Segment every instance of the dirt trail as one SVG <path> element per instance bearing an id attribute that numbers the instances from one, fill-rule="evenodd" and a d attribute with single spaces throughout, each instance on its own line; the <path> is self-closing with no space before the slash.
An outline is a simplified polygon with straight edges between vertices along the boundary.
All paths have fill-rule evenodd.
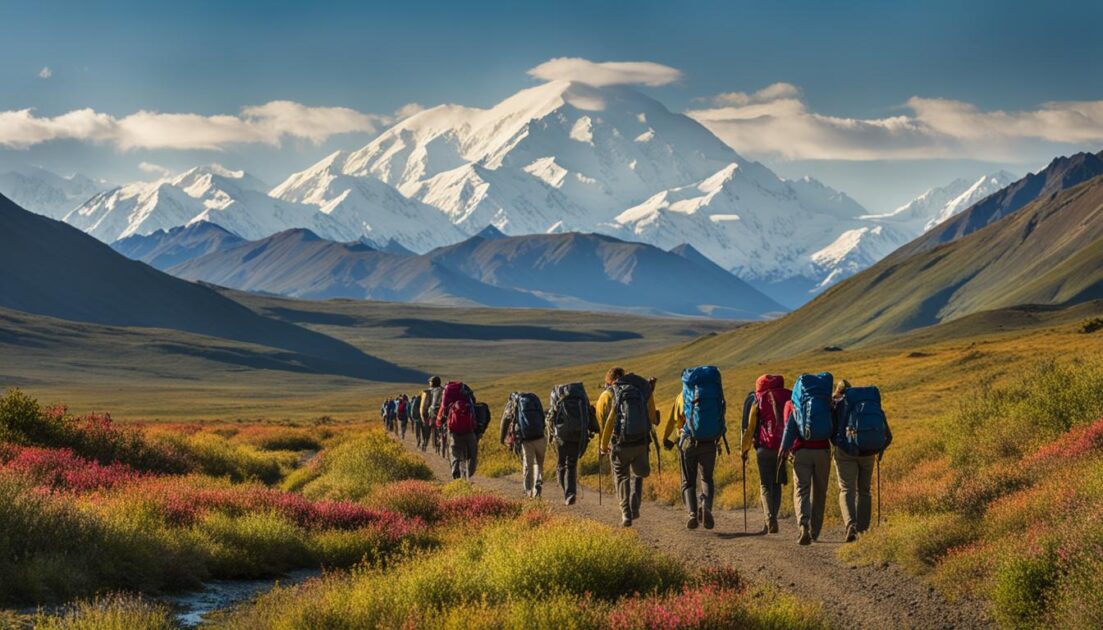
<path id="1" fill-rule="evenodd" d="M 742 511 L 717 511 L 715 530 L 686 530 L 683 510 L 648 501 L 632 527 L 642 541 L 668 554 L 692 563 L 725 562 L 738 568 L 752 579 L 823 603 L 825 611 L 836 627 L 881 629 L 890 628 L 985 628 L 994 626 L 980 603 L 973 601 L 950 602 L 918 579 L 893 566 L 864 567 L 847 565 L 838 559 L 836 552 L 842 541 L 842 531 L 825 531 L 819 541 L 808 547 L 797 546 L 797 527 L 791 518 L 780 522 L 780 534 L 767 536 L 754 533 L 761 520 L 761 511 L 749 512 L 750 534 L 744 534 Z M 564 506 L 553 476 L 545 479 L 543 500 L 556 512 L 572 514 L 610 524 L 620 524 L 620 511 L 606 481 L 603 505 L 598 505 L 598 493 L 587 487 L 575 506 Z M 519 473 L 503 478 L 474 477 L 475 485 L 511 498 L 523 498 Z M 407 435 L 406 449 L 421 455 L 439 480 L 451 479 L 448 465 L 437 455 L 415 450 L 412 433 Z"/>

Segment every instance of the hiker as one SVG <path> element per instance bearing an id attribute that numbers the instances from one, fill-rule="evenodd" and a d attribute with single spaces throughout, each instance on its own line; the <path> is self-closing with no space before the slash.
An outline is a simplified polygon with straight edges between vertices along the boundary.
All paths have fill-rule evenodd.
<path id="1" fill-rule="evenodd" d="M 477 424 L 475 408 L 476 402 L 473 391 L 465 384 L 459 381 L 450 381 L 442 390 L 441 402 L 437 417 L 437 425 L 441 428 L 442 436 L 447 436 L 446 442 L 448 446 L 449 458 L 453 479 L 468 479 L 475 475 L 478 445 L 477 433 Z"/>
<path id="2" fill-rule="evenodd" d="M 423 445 L 425 437 L 424 425 L 421 420 L 420 409 L 421 395 L 423 394 L 419 393 L 410 399 L 409 407 L 410 411 L 410 421 L 413 426 L 415 434 L 415 444 L 417 449 L 421 449 Z"/>
<path id="3" fill-rule="evenodd" d="M 547 444 L 545 433 L 545 416 L 538 395 L 527 392 L 512 392 L 504 409 L 500 429 L 500 442 L 505 445 L 508 437 L 512 446 L 520 445 L 520 451 L 523 475 L 523 488 L 526 495 L 533 498 L 540 498 L 542 492 L 543 470 Z"/>
<path id="4" fill-rule="evenodd" d="M 839 488 L 839 506 L 844 523 L 846 543 L 854 542 L 858 535 L 869 530 L 872 508 L 872 481 L 875 467 L 892 441 L 892 434 L 881 406 L 880 391 L 875 387 L 852 387 L 846 379 L 840 379 L 833 393 L 834 423 L 832 439 L 834 446 L 834 460 Z"/>
<path id="5" fill-rule="evenodd" d="M 393 432 L 394 430 L 396 411 L 395 401 L 393 397 L 389 397 L 384 404 L 385 424 L 387 431 Z"/>
<path id="6" fill-rule="evenodd" d="M 396 401 L 396 414 L 399 425 L 399 431 L 400 439 L 405 440 L 409 419 L 409 400 L 406 394 L 402 394 Z"/>
<path id="7" fill-rule="evenodd" d="M 714 528 L 712 509 L 715 488 L 713 480 L 718 451 L 726 433 L 726 404 L 719 370 L 714 365 L 684 369 L 682 376 L 682 391 L 676 394 L 662 432 L 664 445 L 668 451 L 678 445 L 683 502 L 688 512 L 687 529 L 696 529 L 700 522 L 708 531 Z M 670 439 L 676 429 L 678 433 L 677 445 Z M 698 474 L 701 480 L 701 493 L 698 497 Z"/>
<path id="8" fill-rule="evenodd" d="M 822 372 L 816 375 L 802 374 L 795 383 L 791 399 L 784 408 L 785 425 L 779 455 L 789 453 L 793 464 L 794 484 L 794 506 L 800 530 L 798 541 L 799 545 L 808 545 L 817 540 L 822 529 L 830 464 L 830 440 L 834 426 L 831 398 L 833 377 L 830 373 Z"/>
<path id="9" fill-rule="evenodd" d="M 754 391 L 748 394 L 744 404 L 741 456 L 746 463 L 748 454 L 753 447 L 760 480 L 760 493 L 764 519 L 764 531 L 768 534 L 778 534 L 778 518 L 782 495 L 782 488 L 787 482 L 787 468 L 779 462 L 779 454 L 784 428 L 784 410 L 791 397 L 791 391 L 785 387 L 784 377 L 780 375 L 763 374 L 756 381 Z"/>
<path id="10" fill-rule="evenodd" d="M 547 416 L 548 429 L 551 435 L 551 442 L 556 450 L 556 472 L 558 484 L 563 491 L 565 505 L 570 506 L 576 502 L 577 494 L 578 463 L 586 451 L 590 439 L 600 431 L 597 422 L 595 409 L 590 403 L 583 383 L 571 383 L 554 387 L 551 392 Z"/>
<path id="11" fill-rule="evenodd" d="M 649 459 L 653 427 L 658 424 L 658 415 L 654 401 L 652 383 L 619 367 L 613 367 L 607 373 L 605 379 L 605 389 L 596 403 L 596 414 L 601 427 L 599 456 L 610 456 L 622 514 L 622 527 L 630 527 L 634 519 L 639 519 L 643 490 L 643 481 L 650 473 Z"/>
<path id="12" fill-rule="evenodd" d="M 421 414 L 423 421 L 428 425 L 432 442 L 435 452 L 441 452 L 442 431 L 438 425 L 438 417 L 443 396 L 443 390 L 440 376 L 433 376 L 428 380 L 429 388 L 424 389 L 421 404 Z"/>

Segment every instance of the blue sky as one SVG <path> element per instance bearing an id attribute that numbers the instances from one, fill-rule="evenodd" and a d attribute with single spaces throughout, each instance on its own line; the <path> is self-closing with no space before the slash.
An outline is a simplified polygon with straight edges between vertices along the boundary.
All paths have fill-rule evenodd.
<path id="1" fill-rule="evenodd" d="M 277 151 L 266 142 L 226 142 L 215 150 L 186 147 L 121 147 L 118 141 L 89 136 L 6 140 L 2 113 L 33 109 L 33 117 L 48 118 L 87 108 L 118 119 L 140 111 L 235 116 L 244 108 L 284 100 L 310 107 L 345 108 L 378 120 L 377 128 L 406 103 L 488 105 L 537 81 L 525 72 L 553 57 L 578 57 L 599 61 L 649 61 L 679 70 L 681 79 L 667 85 L 640 88 L 676 111 L 712 111 L 722 138 L 786 175 L 813 174 L 857 197 L 875 211 L 958 174 L 977 175 L 1003 166 L 1022 174 L 1057 153 L 1103 146 L 1093 105 L 1045 110 L 1046 102 L 1103 102 L 1103 36 L 1103 3 L 1097 2 L 757 2 L 409 2 L 370 6 L 364 3 L 244 2 L 0 2 L 0 86 L 0 168 L 27 161 L 63 172 L 78 170 L 119 181 L 140 177 L 139 162 L 175 168 L 215 160 L 276 181 L 334 148 L 356 148 L 371 137 L 370 118 L 361 118 L 361 132 L 280 137 Z M 962 104 L 981 112 L 1042 113 L 1005 120 L 991 117 L 964 125 L 1023 126 L 1025 136 L 994 139 L 939 126 L 939 132 L 955 138 L 953 148 L 906 150 L 881 137 L 838 138 L 839 150 L 832 148 L 841 121 L 879 121 L 909 115 L 928 125 L 961 118 L 939 106 L 943 101 Z M 767 101 L 800 109 L 800 119 L 787 125 L 751 128 L 722 118 L 722 107 Z M 778 98 L 755 97 L 755 91 L 779 83 L 792 87 Z M 717 96 L 734 93 L 746 95 L 723 101 Z M 758 140 L 768 134 L 778 146 Z"/>

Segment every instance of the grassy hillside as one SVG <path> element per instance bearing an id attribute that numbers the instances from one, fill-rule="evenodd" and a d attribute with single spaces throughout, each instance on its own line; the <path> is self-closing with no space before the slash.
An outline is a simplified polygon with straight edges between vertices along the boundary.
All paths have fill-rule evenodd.
<path id="1" fill-rule="evenodd" d="M 384 384 L 318 372 L 292 354 L 266 347 L 162 329 L 128 328 L 78 323 L 0 309 L 0 386 L 21 386 L 45 400 L 64 401 L 81 410 L 114 410 L 118 417 L 137 419 L 286 418 L 307 419 L 327 414 L 347 418 L 375 416 L 379 397 L 422 385 L 418 382 L 407 385 Z M 699 319 L 657 319 L 558 311 L 465 309 L 350 301 L 310 302 L 231 293 L 233 297 L 267 315 L 337 338 L 356 348 L 421 371 L 466 379 L 477 385 L 516 371 L 525 371 L 637 354 L 731 328 L 732 324 Z"/>

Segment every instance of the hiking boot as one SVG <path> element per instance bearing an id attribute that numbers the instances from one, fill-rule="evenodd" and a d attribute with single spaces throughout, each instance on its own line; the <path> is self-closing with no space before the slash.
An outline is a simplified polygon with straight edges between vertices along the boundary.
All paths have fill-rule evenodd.
<path id="1" fill-rule="evenodd" d="M 811 534 L 810 529 L 807 525 L 802 525 L 800 528 L 800 535 L 798 541 L 799 544 L 803 546 L 810 545 L 812 542 L 812 538 Z"/>
<path id="2" fill-rule="evenodd" d="M 703 519 L 702 519 L 704 527 L 707 531 L 713 529 L 714 525 L 714 521 L 713 516 L 710 509 L 705 508 L 701 508 L 701 512 L 703 513 Z"/>
<path id="3" fill-rule="evenodd" d="M 695 530 L 698 526 L 698 517 L 694 514 L 690 514 L 687 521 L 686 527 L 691 530 Z"/>
<path id="4" fill-rule="evenodd" d="M 626 515 L 622 517 L 622 521 L 621 525 L 626 528 L 632 526 L 632 519 L 631 517 Z"/>
<path id="5" fill-rule="evenodd" d="M 770 518 L 767 524 L 767 532 L 770 534 L 775 534 L 779 533 L 779 527 L 778 522 L 776 518 Z"/>
<path id="6" fill-rule="evenodd" d="M 857 527 L 851 526 L 847 528 L 845 540 L 846 543 L 851 543 L 855 541 L 858 536 L 856 528 Z"/>
<path id="7" fill-rule="evenodd" d="M 565 505 L 567 506 L 571 506 L 575 504 L 576 498 L 574 495 L 567 497 L 565 500 Z"/>

